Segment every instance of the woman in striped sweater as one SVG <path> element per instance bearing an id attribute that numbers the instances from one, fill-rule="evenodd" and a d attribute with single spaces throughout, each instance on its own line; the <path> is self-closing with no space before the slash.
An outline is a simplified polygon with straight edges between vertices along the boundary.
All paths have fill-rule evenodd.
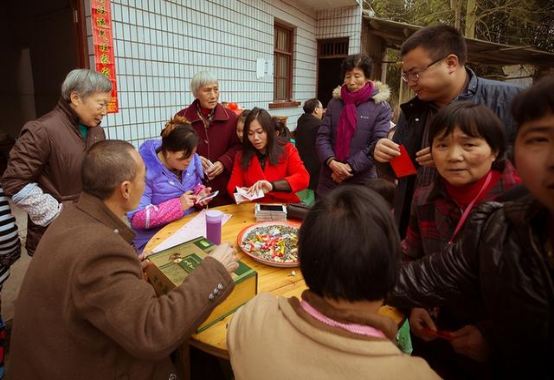
<path id="1" fill-rule="evenodd" d="M 12 215 L 9 203 L 0 186 L 0 293 L 4 283 L 9 276 L 9 271 L 10 267 L 20 256 L 21 249 L 17 226 L 15 223 L 15 217 Z M 1 316 L 1 297 L 0 299 L 0 379 L 4 378 L 4 367 L 5 327 L 4 322 Z"/>

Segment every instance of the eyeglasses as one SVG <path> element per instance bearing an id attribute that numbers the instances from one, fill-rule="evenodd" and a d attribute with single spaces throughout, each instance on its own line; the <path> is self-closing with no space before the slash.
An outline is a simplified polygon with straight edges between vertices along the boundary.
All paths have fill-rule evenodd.
<path id="1" fill-rule="evenodd" d="M 407 83 L 410 79 L 415 82 L 419 81 L 420 75 L 420 74 L 424 72 L 434 65 L 445 59 L 447 57 L 443 57 L 433 62 L 428 65 L 423 69 L 415 72 L 402 72 L 401 77 L 403 81 Z"/>

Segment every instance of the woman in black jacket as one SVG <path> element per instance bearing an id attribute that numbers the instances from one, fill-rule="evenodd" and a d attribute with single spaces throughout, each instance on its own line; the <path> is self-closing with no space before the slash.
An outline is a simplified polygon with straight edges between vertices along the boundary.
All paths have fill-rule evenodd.
<path id="1" fill-rule="evenodd" d="M 440 254 L 429 256 L 404 266 L 396 287 L 386 302 L 397 307 L 407 307 L 454 304 L 463 299 L 473 298 L 484 306 L 485 317 L 477 317 L 478 311 L 474 322 L 452 333 L 450 343 L 455 351 L 476 360 L 491 362 L 498 378 L 517 378 L 550 379 L 554 377 L 554 368 L 550 361 L 554 354 L 554 258 L 552 248 L 554 244 L 554 91 L 554 76 L 549 76 L 517 97 L 513 102 L 512 111 L 518 126 L 515 148 L 515 161 L 518 172 L 531 194 L 503 205 L 496 203 L 486 203 L 473 213 L 458 242 Z M 431 329 L 436 327 L 430 322 Z"/>

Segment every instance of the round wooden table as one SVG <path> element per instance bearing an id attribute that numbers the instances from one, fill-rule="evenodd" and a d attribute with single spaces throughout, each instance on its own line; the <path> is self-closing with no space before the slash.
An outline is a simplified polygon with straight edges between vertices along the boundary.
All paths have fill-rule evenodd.
<path id="1" fill-rule="evenodd" d="M 229 242 L 236 248 L 239 259 L 258 272 L 258 293 L 269 292 L 277 296 L 291 297 L 295 296 L 299 298 L 302 292 L 307 288 L 299 268 L 277 268 L 256 262 L 238 248 L 237 243 L 237 235 L 246 227 L 256 223 L 254 212 L 254 203 L 244 203 L 239 205 L 229 205 L 213 208 L 232 215 L 231 219 L 222 227 L 222 242 Z M 213 325 L 200 333 L 193 335 L 190 344 L 205 352 L 222 358 L 229 359 L 226 341 L 227 326 L 233 315 L 229 315 L 221 321 Z M 197 215 L 196 213 L 169 224 L 159 231 L 146 245 L 145 251 L 150 251 Z M 403 315 L 393 308 L 384 305 L 380 310 L 381 314 L 388 316 L 399 325 L 403 320 Z"/>

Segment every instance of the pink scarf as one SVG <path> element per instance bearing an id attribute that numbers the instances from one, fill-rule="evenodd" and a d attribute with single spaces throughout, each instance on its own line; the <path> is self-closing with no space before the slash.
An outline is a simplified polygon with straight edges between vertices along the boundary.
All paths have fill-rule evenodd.
<path id="1" fill-rule="evenodd" d="M 339 328 L 356 334 L 386 339 L 386 335 L 381 331 L 375 328 L 368 325 L 354 324 L 355 323 L 349 324 L 336 321 L 326 316 L 317 310 L 304 300 L 301 300 L 301 307 L 309 314 L 313 317 L 321 322 L 331 326 Z"/>
<path id="2" fill-rule="evenodd" d="M 335 144 L 335 155 L 338 161 L 344 162 L 348 159 L 350 152 L 350 143 L 357 127 L 357 114 L 356 107 L 360 104 L 369 100 L 370 99 L 374 88 L 373 83 L 370 81 L 361 89 L 355 92 L 349 92 L 344 84 L 341 89 L 341 96 L 344 103 L 344 107 L 339 118 L 336 141 Z"/>

